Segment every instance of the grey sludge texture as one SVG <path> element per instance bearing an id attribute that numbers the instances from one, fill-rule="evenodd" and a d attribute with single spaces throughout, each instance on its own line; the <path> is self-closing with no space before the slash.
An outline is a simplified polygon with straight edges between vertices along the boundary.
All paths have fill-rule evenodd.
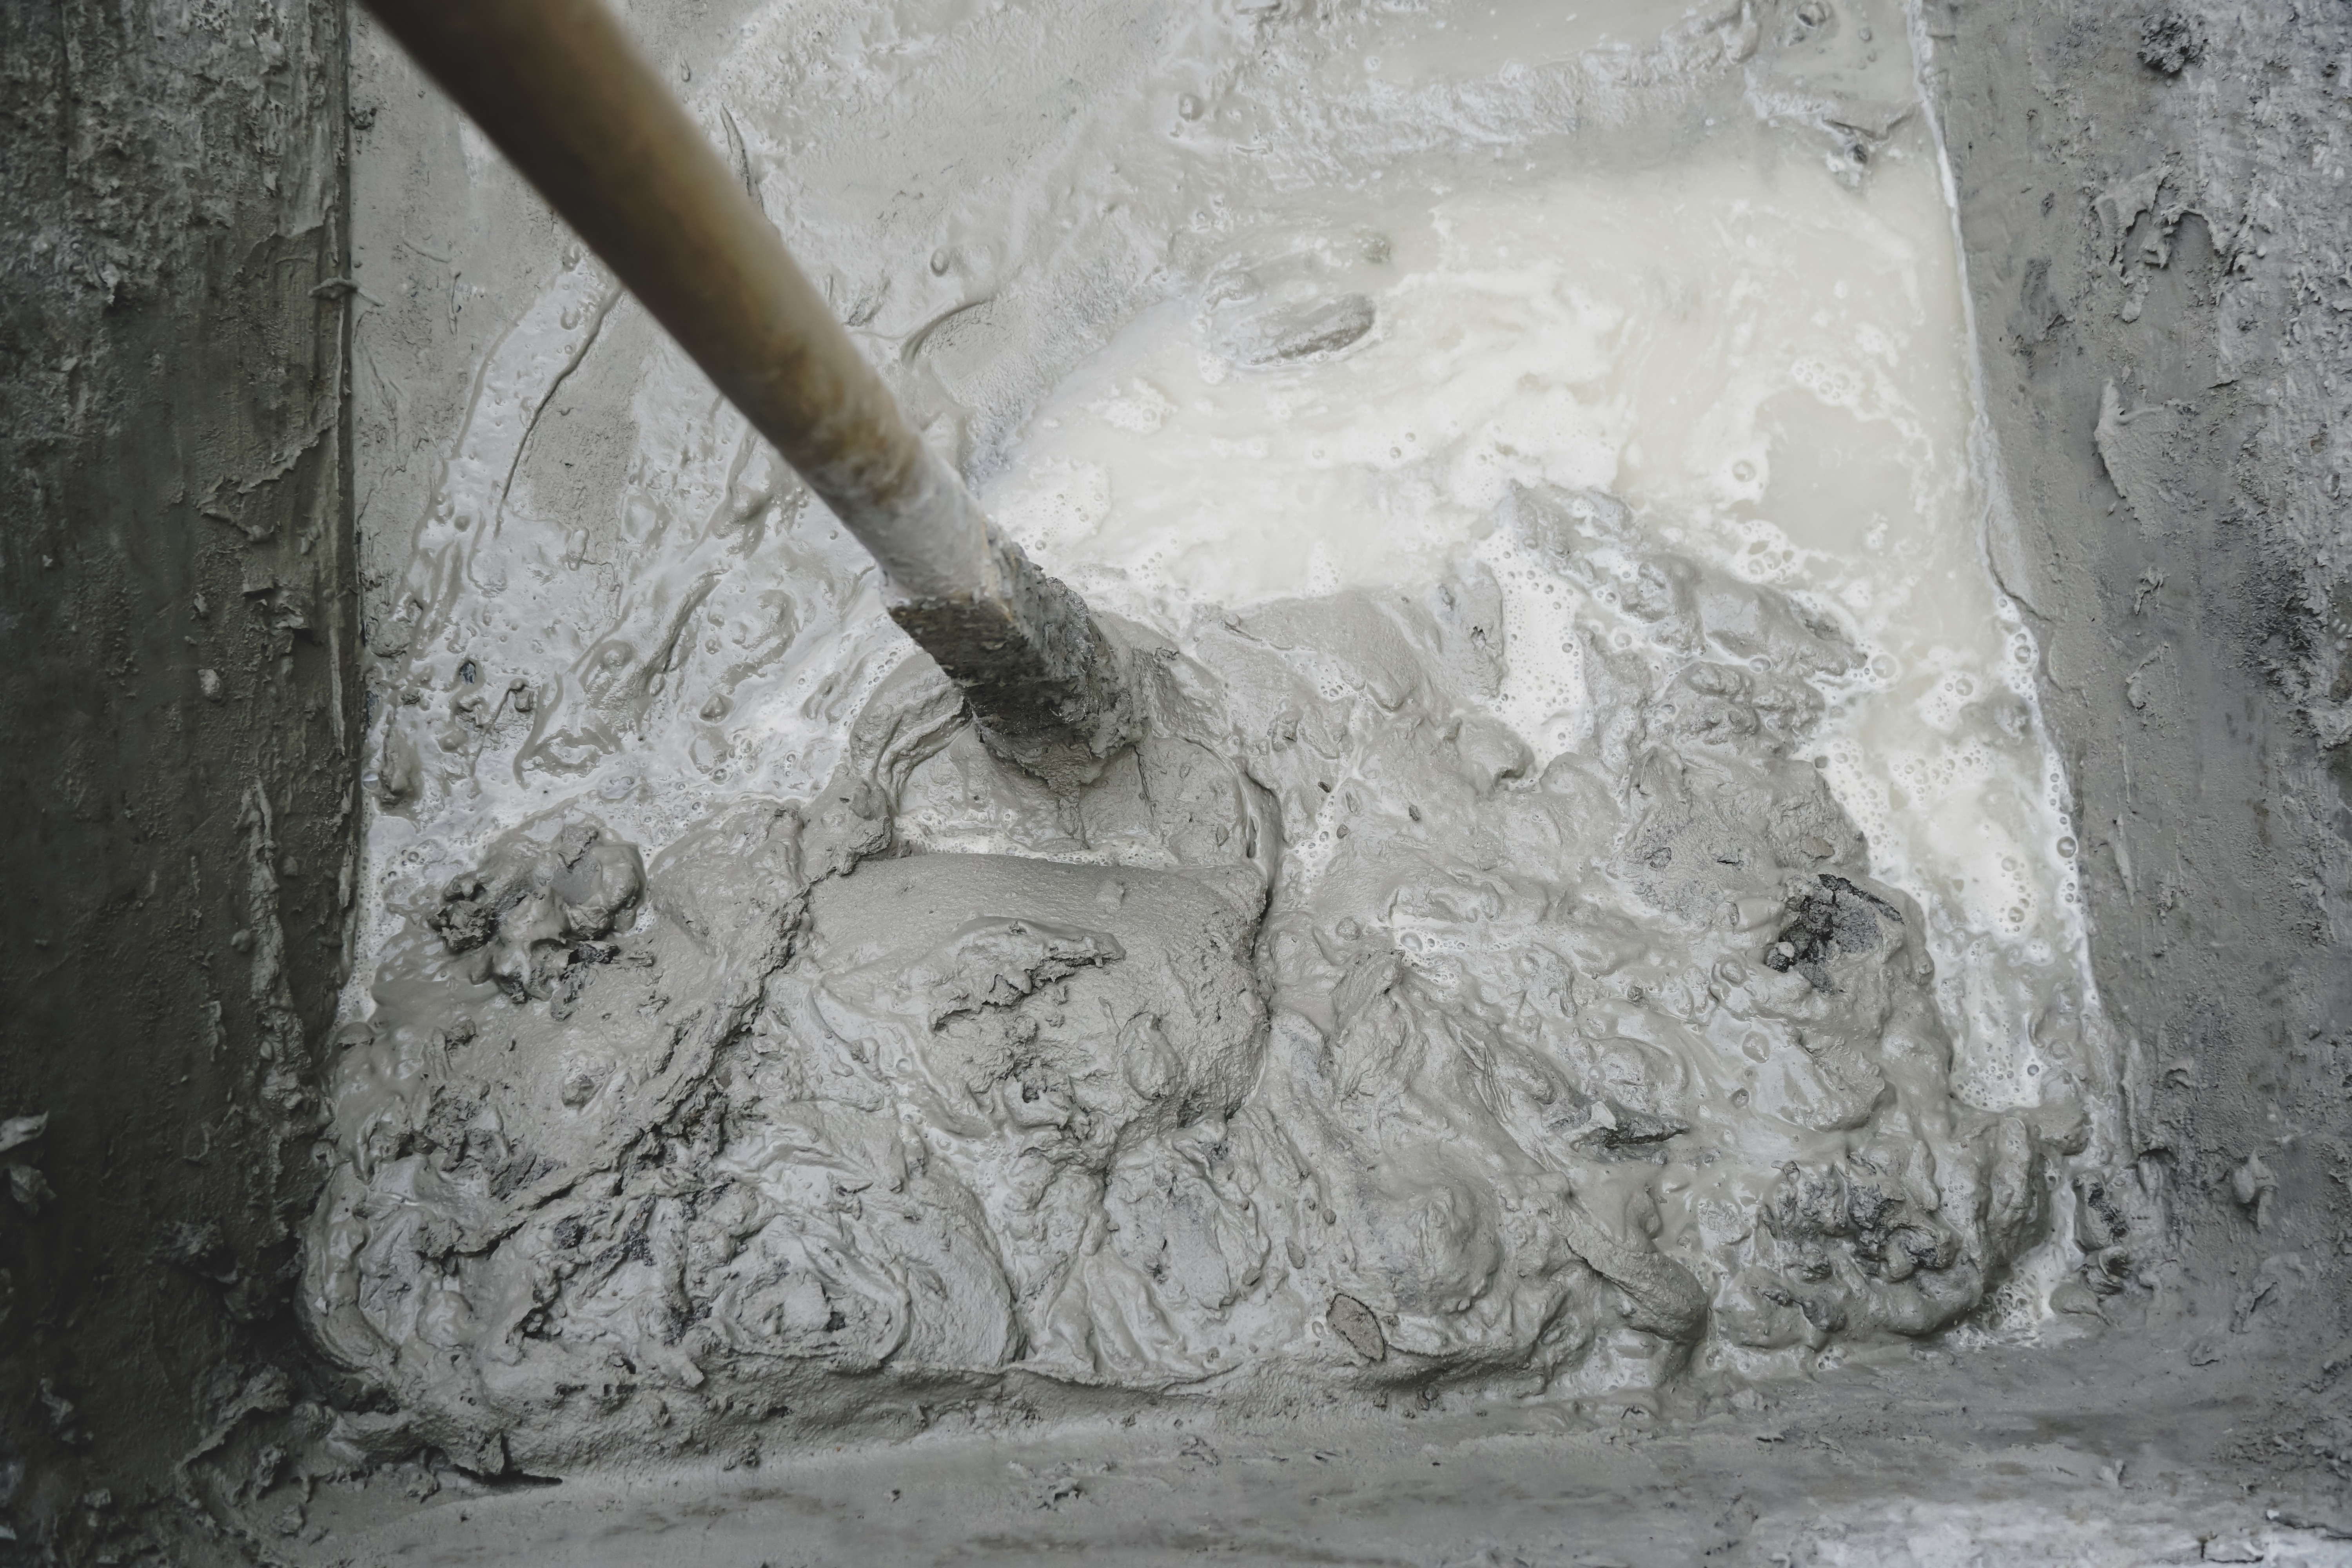
<path id="1" fill-rule="evenodd" d="M 1803 722 L 1802 693 L 1694 659 L 1634 812 L 1575 769 L 1528 779 L 1507 741 L 1473 724 L 1445 737 L 1429 705 L 1475 662 L 1443 605 L 1274 609 L 1196 631 L 1189 657 L 1265 728 L 1135 777 L 1193 774 L 1171 816 L 1140 805 L 1141 786 L 1099 785 L 1099 819 L 1014 843 L 973 831 L 967 777 L 1034 826 L 1049 814 L 956 730 L 952 700 L 893 687 L 873 711 L 845 795 L 740 803 L 642 855 L 591 812 L 530 825 L 415 912 L 383 1028 L 331 1033 L 361 705 L 341 402 L 344 311 L 377 308 L 342 264 L 341 12 L 328 6 L 17 9 L 0 47 L 8 449 L 1 635 L 11 896 L 0 931 L 0 1511 L 13 1553 L 63 1561 L 1179 1560 L 1206 1541 L 1265 1562 L 1417 1554 L 1427 1562 L 2341 1562 L 2345 1509 L 2347 18 L 2323 6 L 1925 3 L 1913 17 L 1949 153 L 1999 482 L 1992 563 L 2034 619 L 2040 679 L 2075 799 L 2097 982 L 2121 1038 L 2084 1121 L 1882 1132 L 1933 1088 L 1933 1033 L 1908 1026 L 1910 910 L 1860 875 L 1833 818 L 1766 762 L 1758 730 Z M 1284 684 L 1307 647 L 1345 648 L 1407 806 L 1358 786 L 1340 879 L 1353 867 L 1405 887 L 1428 788 L 1506 877 L 1556 865 L 1561 846 L 1643 829 L 1617 876 L 1461 968 L 1539 963 L 1549 926 L 1585 937 L 1612 900 L 1704 929 L 1711 879 L 1798 854 L 1729 956 L 1777 1006 L 1853 1026 L 1780 1082 L 1853 1152 L 1754 1194 L 1750 1261 L 1706 1279 L 1610 1201 L 1654 1156 L 1757 1124 L 1685 1103 L 1652 1042 L 1454 1007 L 1399 956 L 1345 945 L 1339 883 L 1270 888 L 1265 871 L 1349 784 L 1299 752 L 1336 741 L 1332 703 Z M 1810 1384 L 1602 1390 L 1555 1408 L 1470 1399 L 1621 1354 L 1637 1381 L 1718 1344 L 1776 1356 L 1895 1338 Z M 1995 1275 L 2040 1226 L 2071 1247 L 2041 1346 L 1967 1352 L 1903 1338 Z M 993 855 L 1053 862 L 992 924 L 940 931 L 892 913 L 932 896 L 923 878 L 991 877 Z M 1034 296 L 982 305 L 934 334 L 943 385 L 977 385 L 975 333 L 1058 320 Z M 1262 933 L 1270 961 L 1245 979 L 1230 953 L 1172 943 L 1154 900 Z M 1273 1367 L 1259 1407 L 1153 1397 L 1175 1368 Z M 1276 358 L 1345 353 L 1354 322 L 1234 323 Z M 1710 870 L 1716 823 L 1693 775 L 1765 801 L 1728 837 L 1758 858 Z M 794 1449 L 801 1431 L 938 1429 L 877 1458 Z M 1845 6 L 1756 8 L 1767 39 L 1856 29 Z M 837 940 L 928 975 L 920 996 L 864 983 Z M 331 1170 L 311 1279 L 297 1285 L 290 1231 Z M 1087 839 L 1169 846 L 1164 861 L 1085 863 L 1056 846 Z M 569 1371 L 550 1329 L 580 1322 L 609 1336 L 604 1359 Z M 1673 1005 L 1644 993 L 1570 1000 L 1628 1026 Z M 592 1449 L 556 1489 L 530 1485 L 515 1457 Z M 453 340 L 481 302 L 446 278 L 432 306 Z M 956 1119 L 945 1147 L 901 1131 L 885 1107 Z M 1071 1009 L 1118 1016 L 1118 1048 L 1091 1052 Z M 378 784 L 414 791 L 419 748 L 391 746 Z M 1034 1347 L 1062 1371 L 1047 1392 L 1006 1368 Z M 793 1029 L 823 1048 L 796 1080 L 776 1046 Z M 1034 1434 L 1056 1408 L 1143 1414 Z M 1010 427 L 1013 396 L 974 416 L 976 450 Z"/>
<path id="2" fill-rule="evenodd" d="M 1982 1112 L 1956 1099 L 1916 908 L 1860 879 L 1864 844 L 1801 749 L 1822 705 L 1812 685 L 1858 656 L 1778 593 L 1662 551 L 1605 495 L 1522 490 L 1502 514 L 1581 596 L 1604 738 L 1536 774 L 1525 743 L 1482 711 L 1508 657 L 1492 579 L 1204 614 L 1180 640 L 1130 632 L 1144 736 L 1087 787 L 1056 791 L 988 753 L 938 672 L 913 662 L 869 699 L 836 780 L 814 801 L 738 803 L 646 864 L 640 913 L 635 857 L 570 811 L 517 831 L 409 923 L 377 972 L 377 1014 L 334 1067 L 331 1176 L 308 1248 L 301 1308 L 322 1348 L 398 1408 L 406 1438 L 539 1471 L 635 1454 L 897 1430 L 909 1402 L 985 1409 L 1014 1395 L 1045 1413 L 1186 1388 L 1250 1409 L 1299 1386 L 1653 1396 L 1824 1352 L 1936 1333 L 1973 1313 L 2047 1231 L 2058 1162 L 2113 1140 L 2120 1110 L 2087 1057 L 2030 1112 Z M 1659 1205 L 1696 1188 L 1696 1219 L 1662 1244 Z"/>

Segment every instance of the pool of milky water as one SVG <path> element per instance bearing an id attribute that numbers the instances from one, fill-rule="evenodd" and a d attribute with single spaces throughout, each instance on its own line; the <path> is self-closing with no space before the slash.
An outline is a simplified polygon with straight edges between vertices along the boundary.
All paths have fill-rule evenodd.
<path id="1" fill-rule="evenodd" d="M 1960 1031 L 1963 1093 L 1988 1106 L 2032 1100 L 2037 1014 L 2086 974 L 2062 779 L 2033 715 L 2032 642 L 1984 563 L 1964 307 L 1937 159 L 1924 132 L 1896 138 L 1860 184 L 1804 140 L 1759 133 L 1754 123 L 1712 127 L 1662 168 L 1519 167 L 1474 182 L 1349 192 L 1250 245 L 1206 295 L 1144 311 L 1059 385 L 1016 437 L 982 499 L 1001 524 L 1100 604 L 1159 620 L 1202 600 L 1238 606 L 1286 596 L 1428 581 L 1466 556 L 1503 585 L 1510 669 L 1492 709 L 1548 759 L 1591 742 L 1601 721 L 1583 681 L 1578 617 L 1554 572 L 1494 521 L 1514 486 L 1589 487 L 1622 496 L 1655 538 L 1837 618 L 1868 657 L 1836 683 L 1812 755 L 1872 846 L 1871 870 L 1927 905 L 1945 1011 Z M 1253 366 L 1218 334 L 1284 290 L 1366 301 L 1367 331 L 1342 349 Z"/>
<path id="2" fill-rule="evenodd" d="M 315 1334 L 445 1442 L 553 1459 L 790 1422 L 838 1431 L 905 1405 L 890 1376 L 977 1407 L 1016 1369 L 1056 1385 L 1226 1393 L 1451 1381 L 1531 1398 L 1795 1370 L 1891 1336 L 2032 1337 L 2075 1250 L 2066 1175 L 2113 1157 L 2113 1046 L 2089 987 L 2063 782 L 2035 710 L 2032 641 L 1986 564 L 1982 458 L 1948 187 L 1898 6 L 1802 0 L 1752 5 L 743 6 L 691 26 L 649 10 L 654 52 L 932 438 L 955 453 L 999 525 L 1129 629 L 1154 679 L 1154 742 L 1078 802 L 991 766 L 884 616 L 871 567 L 685 361 L 561 232 L 505 217 L 494 158 L 471 131 L 421 108 L 407 144 L 445 149 L 443 184 L 358 205 L 367 282 L 404 281 L 355 327 L 371 649 L 368 867 L 334 1097 L 334 1177 L 310 1233 L 304 1303 Z M 403 65 L 362 34 L 355 69 L 397 84 Z"/>

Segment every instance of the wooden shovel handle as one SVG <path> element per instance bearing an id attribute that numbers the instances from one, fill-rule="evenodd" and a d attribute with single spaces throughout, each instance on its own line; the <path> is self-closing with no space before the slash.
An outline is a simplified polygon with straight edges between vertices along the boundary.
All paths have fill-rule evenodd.
<path id="1" fill-rule="evenodd" d="M 940 465 L 909 427 L 892 398 L 723 160 L 599 0 L 373 0 L 374 13 L 877 558 L 898 595 L 919 599 L 982 589 L 988 563 L 982 519 L 959 483 L 942 486 Z"/>
<path id="2" fill-rule="evenodd" d="M 1130 736 L 1134 718 L 1118 657 L 1079 598 L 996 535 L 953 469 L 924 445 L 717 150 L 630 42 L 603 0 L 368 0 L 376 16 L 776 447 L 884 569 L 892 615 L 964 689 L 985 735 L 1000 752 L 1047 775 L 1088 776 Z"/>

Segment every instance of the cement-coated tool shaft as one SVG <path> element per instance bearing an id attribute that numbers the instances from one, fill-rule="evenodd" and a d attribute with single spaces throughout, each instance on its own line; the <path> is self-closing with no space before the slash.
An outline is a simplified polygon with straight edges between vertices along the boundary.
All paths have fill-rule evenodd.
<path id="1" fill-rule="evenodd" d="M 998 752 L 1053 780 L 1089 778 L 1130 736 L 1134 711 L 1120 657 L 1081 600 L 997 533 L 950 467 L 925 446 L 713 145 L 632 44 L 601 0 L 368 0 L 373 11 L 780 452 L 882 566 L 890 614 L 963 690 L 983 734 Z"/>

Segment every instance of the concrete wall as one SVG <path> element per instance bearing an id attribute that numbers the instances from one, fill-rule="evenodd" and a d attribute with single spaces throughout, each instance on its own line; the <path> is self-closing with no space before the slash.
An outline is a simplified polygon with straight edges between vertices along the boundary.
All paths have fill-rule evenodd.
<path id="1" fill-rule="evenodd" d="M 355 708 L 345 392 L 344 13 L 331 0 L 99 1 L 0 7 L 0 790 L 7 894 L 0 916 L 0 1118 L 47 1117 L 45 1129 L 0 1153 L 11 1188 L 0 1210 L 0 1520 L 73 1561 L 111 1541 L 129 1557 L 142 1499 L 189 1481 L 174 1468 L 250 1412 L 288 1406 L 289 1226 L 311 1195 L 312 1070 L 340 979 L 352 844 Z"/>
<path id="2" fill-rule="evenodd" d="M 2352 364 L 2352 15 L 2298 4 L 2120 7 L 2096 0 L 1926 1 L 1922 13 L 1954 173 L 1990 421 L 2011 504 L 1991 530 L 1995 569 L 2032 612 L 2045 655 L 2043 690 L 2076 795 L 2098 980 L 2108 1008 L 2133 1040 L 2126 1083 L 2143 1167 L 2170 1193 L 2181 1331 L 2239 1331 L 2207 1344 L 2217 1354 L 2284 1339 L 2330 1343 L 2346 1331 L 2352 1067 L 2352 388 L 2338 382 Z"/>

